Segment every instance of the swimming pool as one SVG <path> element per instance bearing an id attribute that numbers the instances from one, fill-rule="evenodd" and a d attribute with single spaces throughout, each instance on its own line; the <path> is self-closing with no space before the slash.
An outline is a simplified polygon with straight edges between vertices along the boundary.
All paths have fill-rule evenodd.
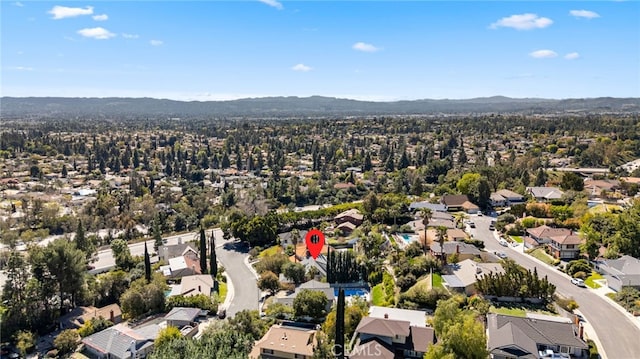
<path id="1" fill-rule="evenodd" d="M 408 244 L 414 240 L 415 236 L 415 235 L 407 233 L 402 233 L 398 234 L 406 244 Z"/>
<path id="2" fill-rule="evenodd" d="M 365 297 L 368 293 L 368 291 L 362 288 L 344 288 L 345 296 L 346 297 L 352 296 L 356 296 Z M 334 288 L 334 294 L 337 298 L 338 294 L 339 288 Z"/>

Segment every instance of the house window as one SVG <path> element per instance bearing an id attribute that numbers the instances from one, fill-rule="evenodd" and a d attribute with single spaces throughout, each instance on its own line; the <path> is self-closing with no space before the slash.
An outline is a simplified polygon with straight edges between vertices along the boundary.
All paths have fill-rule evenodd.
<path id="1" fill-rule="evenodd" d="M 563 353 L 569 353 L 569 348 L 564 346 L 560 346 L 560 352 Z"/>
<path id="2" fill-rule="evenodd" d="M 295 353 L 294 358 L 299 359 L 305 359 L 305 355 L 300 354 L 296 354 Z"/>
<path id="3" fill-rule="evenodd" d="M 566 248 L 569 249 L 574 249 L 575 247 L 575 245 L 571 244 L 572 245 L 567 245 Z"/>
<path id="4" fill-rule="evenodd" d="M 274 354 L 274 351 L 270 349 L 262 349 L 262 352 L 265 354 Z"/>

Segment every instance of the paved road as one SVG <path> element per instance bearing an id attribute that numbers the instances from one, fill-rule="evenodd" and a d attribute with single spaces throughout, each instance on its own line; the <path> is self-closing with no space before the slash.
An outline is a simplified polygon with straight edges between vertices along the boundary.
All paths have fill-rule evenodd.
<path id="1" fill-rule="evenodd" d="M 472 220 L 476 223 L 476 228 L 472 232 L 475 238 L 483 240 L 488 251 L 503 251 L 512 259 L 524 267 L 531 270 L 535 267 L 541 277 L 547 275 L 549 280 L 555 285 L 558 293 L 566 297 L 571 297 L 577 301 L 585 318 L 593 327 L 602 345 L 601 351 L 605 352 L 607 357 L 613 359 L 640 359 L 640 329 L 626 316 L 605 299 L 585 288 L 578 287 L 570 283 L 569 277 L 562 273 L 545 265 L 542 265 L 531 257 L 514 249 L 501 246 L 495 239 L 492 232 L 488 228 L 492 217 L 478 217 L 472 216 Z"/>
<path id="2" fill-rule="evenodd" d="M 229 295 L 234 295 L 231 299 L 231 303 L 227 309 L 227 316 L 233 316 L 238 312 L 246 309 L 253 310 L 259 310 L 259 304 L 260 292 L 257 286 L 257 280 L 253 272 L 246 266 L 245 261 L 248 257 L 248 247 L 236 241 L 225 241 L 222 237 L 222 231 L 217 228 L 214 232 L 216 240 L 216 251 L 217 259 L 224 268 L 233 285 L 233 293 L 229 292 Z"/>

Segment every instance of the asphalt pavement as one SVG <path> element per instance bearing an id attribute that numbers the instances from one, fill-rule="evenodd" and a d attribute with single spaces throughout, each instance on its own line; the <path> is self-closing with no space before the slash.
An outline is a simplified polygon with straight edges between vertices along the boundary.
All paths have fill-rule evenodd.
<path id="1" fill-rule="evenodd" d="M 532 270 L 536 268 L 540 277 L 547 276 L 549 281 L 555 285 L 558 293 L 563 296 L 573 298 L 579 305 L 580 311 L 594 331 L 601 345 L 599 349 L 604 358 L 619 359 L 640 359 L 640 328 L 613 302 L 599 295 L 592 289 L 578 287 L 572 284 L 569 276 L 533 258 L 519 249 L 501 246 L 494 236 L 494 232 L 489 230 L 490 221 L 494 218 L 487 216 L 471 216 L 477 227 L 471 231 L 475 239 L 484 240 L 486 250 L 491 252 L 498 251 L 505 252 L 507 256 L 526 268 Z"/>
<path id="2" fill-rule="evenodd" d="M 228 299 L 227 316 L 233 316 L 238 312 L 244 310 L 258 310 L 260 297 L 261 293 L 257 286 L 257 278 L 255 272 L 250 269 L 248 262 L 249 254 L 248 255 L 249 248 L 244 244 L 234 240 L 226 241 L 222 238 L 222 231 L 213 231 L 216 238 L 216 255 L 219 262 L 225 269 L 225 271 L 232 284 L 232 290 L 227 294 L 232 297 Z"/>

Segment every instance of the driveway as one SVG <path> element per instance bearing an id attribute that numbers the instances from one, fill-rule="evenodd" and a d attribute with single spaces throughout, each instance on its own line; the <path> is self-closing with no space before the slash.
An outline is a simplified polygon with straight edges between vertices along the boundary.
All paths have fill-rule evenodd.
<path id="1" fill-rule="evenodd" d="M 512 259 L 525 268 L 532 270 L 536 268 L 540 277 L 547 276 L 550 282 L 554 284 L 558 293 L 566 297 L 570 297 L 578 302 L 580 311 L 596 332 L 602 346 L 599 353 L 605 352 L 606 357 L 614 359 L 638 359 L 640 354 L 640 329 L 624 314 L 607 299 L 601 297 L 587 288 L 581 288 L 571 284 L 569 277 L 555 269 L 551 268 L 536 261 L 532 257 L 513 248 L 501 246 L 495 238 L 493 232 L 488 229 L 492 217 L 484 216 L 480 217 L 472 216 L 472 220 L 476 223 L 476 228 L 471 230 L 475 238 L 483 240 L 487 251 L 503 251 Z"/>

